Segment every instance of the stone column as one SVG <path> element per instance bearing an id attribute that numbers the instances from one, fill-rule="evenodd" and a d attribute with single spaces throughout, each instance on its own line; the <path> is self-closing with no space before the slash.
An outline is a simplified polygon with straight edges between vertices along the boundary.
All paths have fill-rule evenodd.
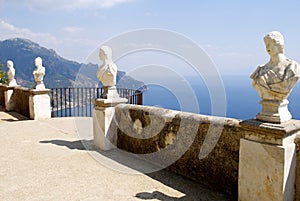
<path id="1" fill-rule="evenodd" d="M 295 181 L 296 159 L 296 147 L 294 141 L 297 133 L 299 133 L 300 127 L 300 120 L 291 120 L 281 124 L 266 123 L 255 120 L 248 120 L 241 123 L 242 128 L 245 130 L 245 138 L 240 141 L 239 177 L 239 182 L 238 191 L 239 201 L 252 201 L 261 200 L 284 201 L 293 201 L 295 197 Z"/>
<path id="2" fill-rule="evenodd" d="M 40 119 L 51 118 L 51 112 L 50 97 L 49 95 L 50 89 L 46 89 L 40 90 L 33 89 L 29 90 L 30 94 L 29 99 L 29 105 L 30 119 L 34 119 L 35 120 Z"/>
<path id="3" fill-rule="evenodd" d="M 5 86 L 4 92 L 5 102 L 5 107 L 6 111 L 13 111 L 15 109 L 14 100 L 13 94 L 15 87 L 19 87 L 17 86 Z"/>
<path id="4" fill-rule="evenodd" d="M 119 104 L 127 103 L 129 101 L 125 98 L 116 97 L 118 98 L 106 99 L 100 98 L 95 100 L 94 104 L 93 125 L 94 145 L 102 150 L 109 150 L 115 147 L 116 147 L 117 137 L 117 126 L 115 120 L 114 122 L 115 106 Z"/>

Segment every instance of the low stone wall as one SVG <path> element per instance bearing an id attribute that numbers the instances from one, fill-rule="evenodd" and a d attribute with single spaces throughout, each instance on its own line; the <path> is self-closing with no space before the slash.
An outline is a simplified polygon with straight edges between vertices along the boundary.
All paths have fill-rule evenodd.
<path id="1" fill-rule="evenodd" d="M 239 148 L 240 138 L 244 137 L 244 132 L 239 124 L 239 120 L 201 115 L 183 112 L 169 110 L 153 107 L 122 104 L 116 107 L 115 113 L 115 117 L 118 123 L 117 146 L 122 149 L 137 154 L 144 159 L 163 166 L 164 167 L 168 166 L 167 169 L 201 183 L 203 183 L 213 188 L 227 193 L 237 198 L 238 180 Z"/>
<path id="2" fill-rule="evenodd" d="M 5 107 L 5 94 L 4 96 L 5 86 L 1 84 L 0 85 L 0 105 L 4 107 Z"/>
<path id="3" fill-rule="evenodd" d="M 29 102 L 29 96 L 31 95 L 30 90 L 29 88 L 21 87 L 16 87 L 14 90 L 13 95 L 13 99 L 15 107 L 14 106 L 14 111 L 15 111 L 27 117 L 30 117 Z"/>

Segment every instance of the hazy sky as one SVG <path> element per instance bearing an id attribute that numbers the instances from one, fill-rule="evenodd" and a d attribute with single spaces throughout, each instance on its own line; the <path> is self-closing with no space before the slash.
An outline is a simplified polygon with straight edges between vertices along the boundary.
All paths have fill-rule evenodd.
<path id="1" fill-rule="evenodd" d="M 159 28 L 176 32 L 183 35 L 192 40 L 205 50 L 213 61 L 221 74 L 250 74 L 260 64 L 267 62 L 268 58 L 263 42 L 264 35 L 270 31 L 277 30 L 281 32 L 285 38 L 286 55 L 300 63 L 300 29 L 299 25 L 300 15 L 300 1 L 296 0 L 251 0 L 175 0 L 23 0 L 0 0 L 0 40 L 17 37 L 27 38 L 36 42 L 45 47 L 54 49 L 57 53 L 66 58 L 82 62 L 103 42 L 119 34 L 133 30 L 147 28 Z"/>

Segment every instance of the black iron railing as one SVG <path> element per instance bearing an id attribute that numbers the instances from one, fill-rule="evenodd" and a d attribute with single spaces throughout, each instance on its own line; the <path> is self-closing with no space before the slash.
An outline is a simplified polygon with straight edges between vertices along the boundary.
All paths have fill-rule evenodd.
<path id="1" fill-rule="evenodd" d="M 103 91 L 103 88 L 52 88 L 50 93 L 52 110 L 51 117 L 66 117 L 81 116 L 92 117 L 92 112 L 94 107 L 93 102 L 94 99 L 99 98 Z M 143 100 L 143 96 L 142 91 L 138 90 L 117 88 L 117 90 L 120 96 L 128 99 L 128 103 L 142 105 Z"/>

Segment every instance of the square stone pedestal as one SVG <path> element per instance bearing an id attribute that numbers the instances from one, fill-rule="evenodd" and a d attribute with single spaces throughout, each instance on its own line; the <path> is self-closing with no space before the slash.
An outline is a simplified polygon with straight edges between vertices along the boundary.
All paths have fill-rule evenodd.
<path id="1" fill-rule="evenodd" d="M 13 111 L 15 108 L 14 100 L 13 95 L 14 90 L 16 87 L 20 87 L 18 86 L 5 86 L 4 91 L 5 103 L 5 107 L 6 111 Z"/>
<path id="2" fill-rule="evenodd" d="M 117 139 L 117 126 L 115 120 L 114 122 L 115 107 L 116 105 L 126 103 L 129 101 L 125 98 L 104 99 L 100 98 L 101 99 L 96 99 L 94 103 L 95 104 L 93 118 L 93 129 L 94 141 L 94 145 L 102 150 L 108 150 L 112 149 L 116 147 Z"/>
<path id="3" fill-rule="evenodd" d="M 29 105 L 30 119 L 35 119 L 33 120 L 42 119 L 51 118 L 51 111 L 50 98 L 49 94 L 50 90 L 48 89 L 36 90 L 38 89 L 32 89 L 28 91 L 30 92 L 29 100 Z"/>
<path id="4" fill-rule="evenodd" d="M 248 120 L 241 123 L 242 128 L 245 130 L 245 138 L 240 141 L 239 177 L 239 182 L 238 191 L 239 201 L 252 201 L 261 200 L 284 201 L 293 201 L 295 197 L 295 182 L 296 160 L 296 147 L 294 142 L 296 135 L 300 129 L 300 121 L 296 120 L 291 120 L 281 124 L 264 123 L 256 120 Z"/>

